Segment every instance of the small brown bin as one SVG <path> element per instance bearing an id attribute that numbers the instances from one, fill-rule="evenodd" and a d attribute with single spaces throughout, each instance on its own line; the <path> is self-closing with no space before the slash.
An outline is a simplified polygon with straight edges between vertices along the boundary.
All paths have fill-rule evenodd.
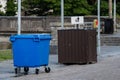
<path id="1" fill-rule="evenodd" d="M 69 29 L 67 30 L 58 30 L 58 62 L 61 63 L 65 64 L 72 63 L 90 63 L 97 62 L 97 57 L 96 42 L 96 30 L 89 30 L 73 29 Z"/>

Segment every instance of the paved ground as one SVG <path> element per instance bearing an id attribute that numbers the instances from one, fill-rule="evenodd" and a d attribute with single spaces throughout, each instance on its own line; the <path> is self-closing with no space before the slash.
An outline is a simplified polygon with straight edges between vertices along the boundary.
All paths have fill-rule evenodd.
<path id="1" fill-rule="evenodd" d="M 101 54 L 98 58 L 98 62 L 94 64 L 80 65 L 68 65 L 58 64 L 57 57 L 57 55 L 50 55 L 50 62 L 49 66 L 50 66 L 52 71 L 50 73 L 46 73 L 44 72 L 44 68 L 40 67 L 40 72 L 37 76 L 35 73 L 34 69 L 31 69 L 31 67 L 28 75 L 23 75 L 19 77 L 15 77 L 14 70 L 14 68 L 12 60 L 1 62 L 0 63 L 0 80 L 120 80 L 120 46 L 102 46 L 101 49 Z"/>

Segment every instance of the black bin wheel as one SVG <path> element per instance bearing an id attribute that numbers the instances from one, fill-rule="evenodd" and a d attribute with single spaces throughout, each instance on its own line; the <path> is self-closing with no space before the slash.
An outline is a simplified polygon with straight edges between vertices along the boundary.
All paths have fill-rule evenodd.
<path id="1" fill-rule="evenodd" d="M 45 72 L 48 73 L 51 71 L 50 67 L 45 67 Z"/>
<path id="2" fill-rule="evenodd" d="M 26 75 L 27 75 L 29 71 L 29 67 L 24 67 L 25 76 Z"/>
<path id="3" fill-rule="evenodd" d="M 19 74 L 21 70 L 21 68 L 15 68 L 15 74 Z"/>
<path id="4" fill-rule="evenodd" d="M 35 69 L 35 73 L 38 74 L 39 74 L 39 69 Z"/>
<path id="5" fill-rule="evenodd" d="M 15 74 L 19 73 L 18 72 L 17 68 L 15 68 Z"/>

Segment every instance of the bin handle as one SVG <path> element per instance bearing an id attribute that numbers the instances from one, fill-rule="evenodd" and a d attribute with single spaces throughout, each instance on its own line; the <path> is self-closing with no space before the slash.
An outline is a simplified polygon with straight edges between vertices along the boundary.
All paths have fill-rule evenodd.
<path id="1" fill-rule="evenodd" d="M 33 41 L 34 40 L 35 42 L 39 42 L 40 40 L 39 36 L 38 35 L 34 35 Z"/>
<path id="2" fill-rule="evenodd" d="M 11 42 L 13 42 L 17 39 L 15 37 L 11 36 L 10 39 Z"/>

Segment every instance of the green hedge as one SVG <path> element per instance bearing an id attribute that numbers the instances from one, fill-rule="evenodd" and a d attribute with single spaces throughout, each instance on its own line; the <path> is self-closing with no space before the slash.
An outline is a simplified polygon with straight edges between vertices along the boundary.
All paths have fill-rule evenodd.
<path id="1" fill-rule="evenodd" d="M 0 61 L 12 59 L 12 53 L 10 49 L 8 50 L 0 50 Z"/>

